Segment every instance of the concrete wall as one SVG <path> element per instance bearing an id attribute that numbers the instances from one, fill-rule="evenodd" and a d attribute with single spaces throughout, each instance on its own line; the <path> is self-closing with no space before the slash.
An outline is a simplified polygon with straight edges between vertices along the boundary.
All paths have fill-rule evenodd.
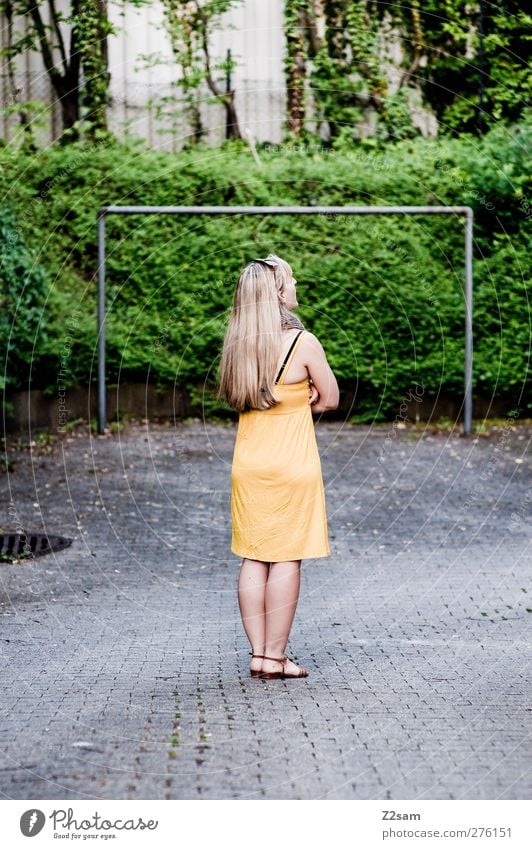
<path id="1" fill-rule="evenodd" d="M 151 420 L 179 420 L 190 416 L 203 417 L 204 413 L 201 405 L 193 405 L 184 390 L 178 387 L 170 388 L 159 394 L 153 385 L 142 383 L 123 383 L 117 387 L 107 386 L 107 417 L 108 427 L 117 417 L 117 410 L 136 418 L 145 418 Z M 40 390 L 14 392 L 9 398 L 13 408 L 6 418 L 7 432 L 32 432 L 36 429 L 48 428 L 55 433 L 65 419 L 60 419 L 57 396 L 44 396 Z M 411 400 L 405 401 L 409 411 L 401 410 L 401 420 L 420 421 L 431 421 L 445 416 L 452 420 L 459 420 L 462 414 L 462 397 L 439 394 L 437 396 L 428 394 L 419 401 Z M 88 386 L 69 389 L 66 394 L 66 422 L 80 418 L 86 421 L 97 418 L 97 389 L 95 385 L 89 392 Z M 504 398 L 489 399 L 475 396 L 473 410 L 475 418 L 504 416 L 509 405 Z M 357 400 L 352 389 L 342 389 L 339 409 L 326 416 L 331 419 L 340 419 L 357 414 Z M 201 397 L 204 384 L 198 384 L 197 389 Z M 397 415 L 403 399 L 398 399 Z"/>

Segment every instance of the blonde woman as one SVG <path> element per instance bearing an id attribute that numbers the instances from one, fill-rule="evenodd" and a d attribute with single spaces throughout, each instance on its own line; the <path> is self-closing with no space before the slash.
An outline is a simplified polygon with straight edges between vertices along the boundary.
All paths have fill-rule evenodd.
<path id="1" fill-rule="evenodd" d="M 330 556 L 323 480 L 312 414 L 336 409 L 340 398 L 337 382 L 318 339 L 304 328 L 292 311 L 297 307 L 296 284 L 290 264 L 272 253 L 266 259 L 253 259 L 240 273 L 222 351 L 220 370 L 219 396 L 240 413 L 231 473 L 232 552 L 243 558 L 238 581 L 238 601 L 245 631 L 251 645 L 251 676 L 265 678 L 302 678 L 309 672 L 284 654 L 298 601 L 301 559 Z"/>

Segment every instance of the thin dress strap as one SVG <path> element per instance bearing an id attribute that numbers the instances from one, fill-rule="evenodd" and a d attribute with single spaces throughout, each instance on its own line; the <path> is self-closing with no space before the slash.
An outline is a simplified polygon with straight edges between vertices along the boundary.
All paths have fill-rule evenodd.
<path id="1" fill-rule="evenodd" d="M 299 332 L 293 340 L 275 380 L 275 384 L 279 383 L 278 382 L 283 374 L 283 383 L 284 381 L 284 377 L 283 372 L 285 372 L 287 365 L 288 365 L 297 343 L 304 330 L 300 330 Z"/>

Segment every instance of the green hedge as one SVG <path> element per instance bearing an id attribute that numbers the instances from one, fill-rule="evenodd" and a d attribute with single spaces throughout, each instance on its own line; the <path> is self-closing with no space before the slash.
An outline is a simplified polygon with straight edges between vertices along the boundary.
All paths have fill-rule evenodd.
<path id="1" fill-rule="evenodd" d="M 507 398 L 508 411 L 518 405 L 523 415 L 530 412 L 530 393 L 526 396 L 530 347 L 530 309 L 527 290 L 530 266 L 529 200 L 532 196 L 527 158 L 531 128 L 520 126 L 497 130 L 480 139 L 404 141 L 375 154 L 361 149 L 338 153 L 319 149 L 259 147 L 260 168 L 242 142 L 171 154 L 146 150 L 142 144 L 74 145 L 29 156 L 6 148 L 0 150 L 2 202 L 16 218 L 19 231 L 34 250 L 37 264 L 46 268 L 51 285 L 44 313 L 48 335 L 35 328 L 32 385 L 54 392 L 60 362 L 67 387 L 96 379 L 96 211 L 104 204 L 269 205 L 469 204 L 475 209 L 475 392 Z M 241 217 L 110 216 L 107 220 L 108 329 L 107 344 L 108 382 L 148 379 L 160 386 L 214 387 L 225 323 L 239 269 L 251 258 L 274 250 L 293 265 L 302 320 L 322 341 L 342 389 L 357 389 L 355 412 L 361 417 L 393 418 L 404 394 L 421 382 L 429 395 L 463 392 L 463 219 L 448 216 L 398 217 L 264 216 Z M 42 287 L 36 282 L 34 304 L 42 302 Z M 18 367 L 12 377 L 20 387 L 25 381 Z M 208 409 L 220 410 L 212 400 Z"/>
<path id="2" fill-rule="evenodd" d="M 35 259 L 34 253 L 28 249 L 23 234 L 17 226 L 15 215 L 4 207 L 0 207 L 0 349 L 2 357 L 2 367 L 0 373 L 0 389 L 8 391 L 30 383 L 36 378 L 31 369 L 38 368 L 40 357 L 38 352 L 34 362 L 34 344 L 37 339 L 42 347 L 50 343 L 43 320 L 48 288 L 46 271 Z"/>

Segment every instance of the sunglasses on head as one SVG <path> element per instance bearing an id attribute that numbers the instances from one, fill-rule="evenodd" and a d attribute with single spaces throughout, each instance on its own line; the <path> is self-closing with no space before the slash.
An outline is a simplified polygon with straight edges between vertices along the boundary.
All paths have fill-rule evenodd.
<path id="1" fill-rule="evenodd" d="M 266 259 L 256 258 L 251 260 L 251 262 L 259 262 L 264 263 L 271 267 L 275 267 L 279 265 L 279 264 L 276 260 Z"/>

